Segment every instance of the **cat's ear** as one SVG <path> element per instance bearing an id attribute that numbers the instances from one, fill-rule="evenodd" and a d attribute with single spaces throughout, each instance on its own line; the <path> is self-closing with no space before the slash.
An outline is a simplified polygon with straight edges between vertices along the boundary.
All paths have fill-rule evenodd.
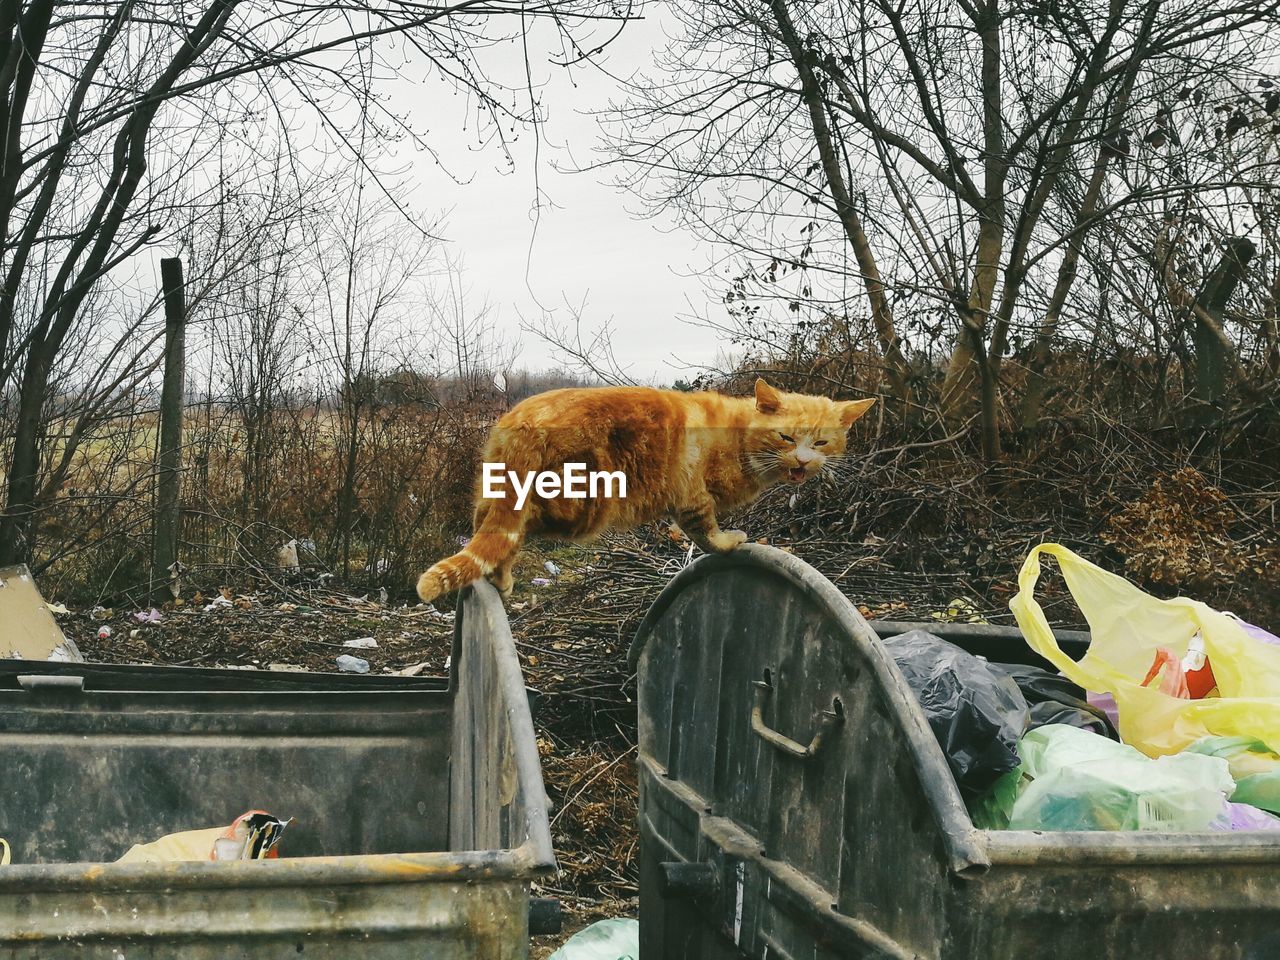
<path id="1" fill-rule="evenodd" d="M 838 404 L 841 425 L 847 428 L 864 415 L 876 402 L 875 398 L 842 402 Z"/>
<path id="2" fill-rule="evenodd" d="M 755 384 L 755 397 L 757 410 L 762 413 L 769 414 L 777 412 L 781 405 L 782 399 L 781 394 L 762 378 L 758 378 Z"/>

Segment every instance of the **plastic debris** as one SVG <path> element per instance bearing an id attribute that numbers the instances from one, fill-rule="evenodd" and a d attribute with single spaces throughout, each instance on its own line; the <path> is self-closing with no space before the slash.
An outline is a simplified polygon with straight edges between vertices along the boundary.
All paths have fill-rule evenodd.
<path id="1" fill-rule="evenodd" d="M 1280 818 L 1251 805 L 1227 801 L 1222 816 L 1211 825 L 1211 829 L 1222 831 L 1255 831 L 1262 830 L 1269 831 L 1280 830 Z"/>
<path id="2" fill-rule="evenodd" d="M 962 794 L 973 797 L 982 793 L 1003 775 L 1019 766 L 1017 742 L 1027 729 L 1030 717 L 1028 704 L 1016 682 L 981 659 L 924 630 L 916 630 L 885 640 L 886 646 L 916 696 L 952 770 Z"/>
<path id="3" fill-rule="evenodd" d="M 146 844 L 135 844 L 117 862 L 125 863 L 182 861 L 275 859 L 279 856 L 278 845 L 285 829 L 291 821 L 278 819 L 263 811 L 253 810 L 241 815 L 228 827 L 218 827 L 173 833 Z"/>
<path id="4" fill-rule="evenodd" d="M 378 644 L 375 638 L 370 636 L 347 640 L 343 642 L 343 646 L 348 648 L 365 649 L 370 649 L 377 648 Z"/>
<path id="5" fill-rule="evenodd" d="M 1006 807 L 1009 830 L 1126 830 L 1192 832 L 1208 830 L 1222 815 L 1226 801 L 1236 787 L 1224 759 L 1188 753 L 1151 759 L 1132 747 L 1068 725 L 1050 725 L 1027 732 L 1018 745 L 1022 765 L 993 791 L 1007 801 L 1013 779 L 1016 795 L 1011 807 Z M 997 802 L 983 810 L 987 828 L 1001 826 Z"/>
<path id="6" fill-rule="evenodd" d="M 228 596 L 220 595 L 212 599 L 214 600 L 203 608 L 205 612 L 211 612 L 220 609 L 227 609 L 235 607 L 232 601 Z"/>
<path id="7" fill-rule="evenodd" d="M 1246 804 L 1280 814 L 1280 756 L 1265 743 L 1250 737 L 1205 737 L 1191 744 L 1184 752 L 1220 757 L 1228 763 L 1229 770 L 1236 782 L 1236 789 L 1231 798 L 1233 802 Z"/>
<path id="8" fill-rule="evenodd" d="M 547 573 L 553 578 L 559 578 L 561 571 L 557 564 L 550 560 L 546 560 L 543 566 Z"/>
<path id="9" fill-rule="evenodd" d="M 1040 544 L 1029 553 L 1019 575 L 1019 592 L 1009 604 L 1029 644 L 1063 673 L 1090 691 L 1112 693 L 1119 707 L 1120 731 L 1124 741 L 1150 756 L 1176 753 L 1203 736 L 1251 734 L 1266 742 L 1280 744 L 1280 648 L 1252 637 L 1238 621 L 1188 597 L 1162 600 L 1149 596 L 1121 577 L 1111 574 L 1056 543 Z M 1043 554 L 1055 557 L 1071 595 L 1091 626 L 1092 640 L 1086 656 L 1076 662 L 1060 648 L 1034 594 Z M 1198 634 L 1212 668 L 1219 696 L 1184 700 L 1142 683 L 1161 647 L 1180 659 L 1187 656 Z"/>
<path id="10" fill-rule="evenodd" d="M 549 586 L 552 582 L 550 579 L 539 577 L 530 579 L 531 585 L 540 587 Z"/>
<path id="11" fill-rule="evenodd" d="M 1063 723 L 1085 729 L 1114 740 L 1120 739 L 1114 726 L 1102 710 L 1090 704 L 1083 689 L 1066 678 L 1037 667 L 1019 664 L 991 663 L 991 668 L 1012 678 L 1019 687 L 1030 707 L 1029 729 L 1056 723 Z"/>
<path id="12" fill-rule="evenodd" d="M 157 624 L 163 622 L 164 618 L 161 612 L 157 609 L 153 607 L 147 612 L 140 611 L 134 614 L 134 619 L 140 623 L 149 624 Z"/>
<path id="13" fill-rule="evenodd" d="M 370 665 L 368 661 L 348 654 L 343 654 L 336 658 L 337 667 L 340 671 L 361 674 L 369 673 Z"/>
<path id="14" fill-rule="evenodd" d="M 597 921 L 575 934 L 550 956 L 547 960 L 635 960 L 639 955 L 639 922 L 633 919 L 616 918 Z"/>
<path id="15" fill-rule="evenodd" d="M 112 628 L 107 625 L 102 625 L 97 632 L 97 638 L 100 640 L 104 640 L 109 639 L 112 635 Z"/>

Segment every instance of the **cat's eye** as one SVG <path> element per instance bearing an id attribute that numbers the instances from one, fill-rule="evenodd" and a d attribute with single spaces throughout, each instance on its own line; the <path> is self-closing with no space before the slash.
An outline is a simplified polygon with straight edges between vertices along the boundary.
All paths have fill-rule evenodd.
<path id="1" fill-rule="evenodd" d="M 826 440 L 815 440 L 812 445 L 815 447 L 820 447 L 825 445 L 829 442 Z"/>
<path id="2" fill-rule="evenodd" d="M 778 434 L 782 440 L 789 443 L 793 443 L 795 442 L 792 437 L 782 433 Z"/>

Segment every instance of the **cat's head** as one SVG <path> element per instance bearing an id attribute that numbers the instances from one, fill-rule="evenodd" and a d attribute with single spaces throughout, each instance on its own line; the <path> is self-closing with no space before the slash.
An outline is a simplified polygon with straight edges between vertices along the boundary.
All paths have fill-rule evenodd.
<path id="1" fill-rule="evenodd" d="M 836 401 L 823 397 L 779 391 L 761 378 L 755 384 L 755 412 L 749 428 L 747 452 L 751 469 L 768 482 L 783 481 L 797 485 L 819 473 L 828 461 L 844 455 L 849 427 L 875 404 L 875 399 Z"/>

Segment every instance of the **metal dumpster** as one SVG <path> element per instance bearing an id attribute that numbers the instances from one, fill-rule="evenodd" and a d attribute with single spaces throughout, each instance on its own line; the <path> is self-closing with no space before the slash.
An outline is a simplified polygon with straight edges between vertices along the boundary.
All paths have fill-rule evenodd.
<path id="1" fill-rule="evenodd" d="M 638 672 L 641 960 L 874 957 L 985 960 L 1044 958 L 1255 960 L 1280 957 L 1280 845 L 1275 834 L 1055 833 L 975 830 L 939 747 L 893 660 L 852 604 L 826 579 L 797 558 L 767 547 L 747 546 L 726 556 L 703 558 L 681 572 L 658 599 L 639 629 L 631 654 Z M 993 659 L 1037 661 L 1013 630 L 973 625 L 941 628 L 951 639 Z"/>
<path id="2" fill-rule="evenodd" d="M 0 869 L 0 956 L 6 959 L 279 958 L 461 960 L 527 957 L 529 881 L 554 870 L 543 785 L 525 688 L 501 603 L 492 587 L 481 583 L 460 604 L 449 680 L 0 661 L 0 835 L 13 845 L 13 865 Z M 295 819 L 284 834 L 281 859 L 252 862 L 111 864 L 132 845 L 176 831 L 224 824 L 252 807 Z"/>

